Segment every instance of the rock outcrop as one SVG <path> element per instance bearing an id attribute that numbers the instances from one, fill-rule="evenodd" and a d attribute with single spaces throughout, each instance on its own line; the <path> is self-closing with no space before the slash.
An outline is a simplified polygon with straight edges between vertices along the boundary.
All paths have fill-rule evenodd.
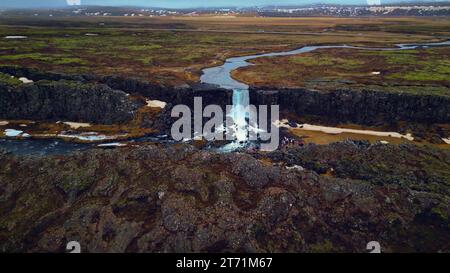
<path id="1" fill-rule="evenodd" d="M 426 123 L 450 123 L 450 98 L 441 96 L 427 96 L 402 93 L 392 93 L 369 90 L 358 91 L 346 90 L 337 90 L 333 92 L 323 92 L 304 89 L 292 89 L 270 90 L 252 89 L 250 93 L 250 99 L 253 104 L 280 104 L 280 110 L 289 113 L 293 113 L 299 116 L 310 115 L 322 117 L 332 121 L 338 121 L 343 123 L 348 122 L 366 125 L 393 123 L 400 121 L 410 121 Z"/>
<path id="2" fill-rule="evenodd" d="M 58 81 L 49 81 L 43 80 L 31 84 L 13 85 L 15 86 L 0 83 L 0 118 L 7 119 L 55 120 L 66 119 L 66 120 L 98 123 L 107 124 L 120 123 L 132 120 L 138 109 L 144 105 L 145 101 L 134 100 L 128 96 L 125 92 L 112 89 L 105 85 L 95 84 L 87 84 L 78 82 L 62 80 Z"/>
<path id="3" fill-rule="evenodd" d="M 268 88 L 250 89 L 250 102 L 255 105 L 279 104 L 281 112 L 305 116 L 317 116 L 333 122 L 348 122 L 366 125 L 371 125 L 395 123 L 399 121 L 408 121 L 422 123 L 450 123 L 450 98 L 444 96 L 426 95 L 418 95 L 403 93 L 386 92 L 371 90 L 356 91 L 352 90 L 337 90 L 333 92 L 326 92 L 304 89 L 283 89 L 275 90 Z M 204 105 L 209 104 L 216 104 L 223 107 L 232 103 L 232 91 L 205 84 L 188 85 L 175 87 L 160 85 L 136 79 L 113 76 L 77 75 L 71 75 L 37 71 L 32 69 L 16 67 L 0 67 L 0 71 L 18 77 L 26 77 L 34 81 L 45 80 L 57 81 L 62 80 L 77 81 L 83 83 L 105 84 L 115 90 L 121 90 L 130 94 L 138 94 L 151 99 L 155 99 L 167 102 L 172 105 L 183 104 L 193 107 L 194 97 L 202 97 Z"/>
<path id="4" fill-rule="evenodd" d="M 206 84 L 185 85 L 176 87 L 171 87 L 159 85 L 135 79 L 127 79 L 115 76 L 109 76 L 99 79 L 99 82 L 106 84 L 112 88 L 122 90 L 131 94 L 136 93 L 152 99 L 160 100 L 171 103 L 172 105 L 183 104 L 193 107 L 194 97 L 201 97 L 204 105 L 214 104 L 223 107 L 232 103 L 232 91 L 230 90 L 222 89 L 212 85 Z"/>
<path id="5" fill-rule="evenodd" d="M 66 156 L 20 157 L 0 152 L 0 252 L 64 252 L 66 243 L 73 240 L 80 242 L 82 252 L 340 252 L 365 252 L 367 241 L 379 240 L 384 252 L 450 252 L 448 176 L 445 171 L 450 164 L 448 151 L 414 146 L 402 148 L 388 145 L 349 142 L 330 146 L 308 146 L 303 149 L 267 154 L 219 154 L 198 150 L 188 145 L 145 145 L 107 150 L 94 149 Z M 292 169 L 292 164 L 305 164 Z M 388 157 L 395 152 L 399 157 Z M 349 160 L 339 161 L 344 156 Z M 397 166 L 391 171 L 388 166 Z"/>

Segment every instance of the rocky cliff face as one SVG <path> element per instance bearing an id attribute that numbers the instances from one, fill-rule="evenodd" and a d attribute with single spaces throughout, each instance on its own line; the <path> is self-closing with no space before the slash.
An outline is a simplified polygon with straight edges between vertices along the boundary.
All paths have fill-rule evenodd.
<path id="1" fill-rule="evenodd" d="M 132 100 L 125 92 L 112 89 L 105 85 L 91 84 L 85 84 L 78 82 L 61 80 L 63 81 L 40 81 L 32 84 L 14 85 L 0 84 L 0 118 L 7 119 L 55 120 L 63 119 L 67 120 L 89 122 L 107 124 L 120 123 L 132 120 L 138 109 L 144 105 L 145 101 Z"/>
<path id="2" fill-rule="evenodd" d="M 292 113 L 300 116 L 307 115 L 313 115 L 326 118 L 331 121 L 350 122 L 365 125 L 392 123 L 399 121 L 410 121 L 422 123 L 450 123 L 450 98 L 438 96 L 427 96 L 399 93 L 392 93 L 369 90 L 358 91 L 346 90 L 337 90 L 333 92 L 322 92 L 304 89 L 283 89 L 279 90 L 263 89 L 250 89 L 250 102 L 255 105 L 268 104 L 279 104 L 281 112 Z M 115 76 L 71 75 L 43 72 L 31 69 L 12 67 L 0 67 L 1 72 L 19 77 L 23 76 L 36 81 L 41 80 L 69 80 L 84 83 L 98 83 L 105 84 L 111 88 L 133 94 L 139 94 L 148 98 L 165 101 L 173 105 L 183 104 L 193 107 L 193 97 L 203 97 L 203 104 L 215 104 L 223 106 L 231 104 L 232 98 L 232 91 L 204 84 L 174 87 L 158 85 L 135 79 L 127 79 Z"/>
<path id="3" fill-rule="evenodd" d="M 426 123 L 446 123 L 450 122 L 450 98 L 437 96 L 423 96 L 399 93 L 390 93 L 373 91 L 369 90 L 363 91 L 339 90 L 332 92 L 321 92 L 303 89 L 264 90 L 252 89 L 250 93 L 252 104 L 279 104 L 281 111 L 292 113 L 300 116 L 307 115 L 313 115 L 327 118 L 335 121 L 356 123 L 364 125 L 371 125 L 387 123 L 393 123 L 397 121 L 410 121 Z"/>
<path id="4" fill-rule="evenodd" d="M 446 171 L 450 163 L 448 152 L 413 146 L 403 147 L 388 145 L 348 142 L 329 146 L 310 145 L 300 149 L 268 154 L 247 154 L 243 153 L 219 154 L 198 150 L 188 145 L 146 145 L 109 150 L 92 150 L 67 156 L 17 157 L 0 152 L 0 251 L 35 252 L 64 252 L 66 243 L 73 240 L 80 241 L 83 252 L 324 252 L 332 251 L 365 252 L 367 242 L 374 240 L 380 241 L 383 251 L 428 252 L 449 251 L 449 186 Z"/>
<path id="5" fill-rule="evenodd" d="M 193 108 L 194 97 L 201 97 L 203 101 L 203 105 L 215 104 L 224 107 L 231 104 L 232 98 L 232 91 L 205 84 L 197 84 L 190 86 L 187 85 L 175 87 L 159 85 L 132 78 L 126 78 L 115 76 L 104 76 L 106 77 L 91 75 L 73 75 L 40 71 L 33 69 L 18 67 L 0 67 L 0 72 L 19 77 L 24 77 L 36 81 L 46 80 L 53 81 L 59 81 L 63 80 L 72 81 L 84 84 L 103 84 L 115 90 L 120 90 L 130 94 L 134 94 L 141 95 L 149 99 L 165 101 L 172 107 L 178 104 L 183 104 Z"/>
<path id="6" fill-rule="evenodd" d="M 153 84 L 134 79 L 129 79 L 113 76 L 110 76 L 99 79 L 99 81 L 115 89 L 123 90 L 129 93 L 136 93 L 152 99 L 156 99 L 168 102 L 173 105 L 184 104 L 193 107 L 194 97 L 202 97 L 203 101 L 203 105 L 214 104 L 224 107 L 226 105 L 230 105 L 232 101 L 232 91 L 215 87 L 207 84 L 200 84 L 189 86 L 188 85 L 176 87 L 171 87 Z"/>
<path id="7" fill-rule="evenodd" d="M 35 81 L 44 80 L 56 81 L 63 80 L 86 82 L 94 80 L 98 78 L 94 75 L 86 74 L 77 75 L 60 73 L 44 71 L 39 70 L 31 68 L 15 66 L 0 66 L 0 72 L 7 74 L 12 75 L 18 78 L 21 77 L 25 77 L 31 79 Z"/>

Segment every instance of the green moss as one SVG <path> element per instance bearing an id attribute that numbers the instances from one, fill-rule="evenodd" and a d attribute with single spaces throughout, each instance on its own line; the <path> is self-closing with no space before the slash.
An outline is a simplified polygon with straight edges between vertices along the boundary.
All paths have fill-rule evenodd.
<path id="1" fill-rule="evenodd" d="M 147 45 L 136 45 L 128 46 L 127 49 L 135 51 L 151 51 L 153 50 L 162 48 L 162 46 L 157 44 L 151 44 Z"/>
<path id="2" fill-rule="evenodd" d="M 6 55 L 0 56 L 0 59 L 3 60 L 20 60 L 24 59 L 45 60 L 42 54 L 36 53 L 26 53 L 24 54 L 20 54 Z"/>
<path id="3" fill-rule="evenodd" d="M 152 56 L 147 56 L 139 59 L 142 63 L 146 65 L 151 64 L 152 64 L 152 63 L 154 59 L 154 57 Z"/>
<path id="4" fill-rule="evenodd" d="M 324 242 L 313 244 L 311 246 L 311 252 L 318 253 L 329 253 L 335 251 L 335 248 L 333 244 L 330 240 L 329 240 L 322 241 Z"/>
<path id="5" fill-rule="evenodd" d="M 59 184 L 60 188 L 64 190 L 63 191 L 67 193 L 74 192 L 79 193 L 77 192 L 82 192 L 90 188 L 90 187 L 94 182 L 93 180 L 86 177 L 81 179 L 80 179 L 75 176 L 69 176 Z"/>
<path id="6" fill-rule="evenodd" d="M 0 73 L 0 83 L 4 83 L 10 85 L 18 85 L 22 84 L 22 82 L 16 78 L 12 77 L 9 75 L 2 73 Z"/>
<path id="7" fill-rule="evenodd" d="M 346 59 L 324 55 L 325 56 L 316 55 L 318 56 L 304 56 L 300 55 L 290 59 L 290 61 L 296 64 L 299 64 L 307 66 L 339 66 L 336 68 L 343 69 L 348 69 L 357 67 L 364 64 L 364 62 L 356 59 Z"/>
<path id="8" fill-rule="evenodd" d="M 75 58 L 65 57 L 66 58 L 56 59 L 53 62 L 53 63 L 61 65 L 70 64 L 87 65 L 89 63 L 85 60 L 83 60 L 79 58 Z"/>
<path id="9" fill-rule="evenodd" d="M 446 222 L 448 227 L 450 228 L 449 218 L 449 214 L 448 207 L 442 206 L 441 207 L 437 206 L 432 209 L 431 212 L 441 220 L 444 222 Z"/>
<path id="10" fill-rule="evenodd" d="M 407 72 L 402 72 L 394 73 L 389 76 L 390 79 L 399 79 L 409 81 L 446 81 L 450 78 L 450 74 L 448 73 L 430 73 L 430 71 L 409 71 Z"/>

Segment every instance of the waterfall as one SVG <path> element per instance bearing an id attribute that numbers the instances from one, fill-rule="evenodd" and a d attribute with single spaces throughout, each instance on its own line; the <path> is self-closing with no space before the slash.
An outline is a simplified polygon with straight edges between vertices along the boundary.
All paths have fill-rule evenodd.
<path id="1" fill-rule="evenodd" d="M 245 89 L 235 89 L 233 90 L 232 111 L 232 116 L 236 124 L 240 125 L 241 126 L 245 126 L 246 124 L 246 120 L 249 116 L 248 110 L 249 102 L 249 91 Z"/>
<path id="2" fill-rule="evenodd" d="M 249 91 L 246 89 L 234 89 L 233 92 L 232 104 L 233 102 L 232 109 L 230 115 L 234 122 L 234 126 L 233 128 L 235 137 L 238 142 L 244 142 L 248 140 L 248 122 L 249 114 L 248 110 L 249 104 Z"/>

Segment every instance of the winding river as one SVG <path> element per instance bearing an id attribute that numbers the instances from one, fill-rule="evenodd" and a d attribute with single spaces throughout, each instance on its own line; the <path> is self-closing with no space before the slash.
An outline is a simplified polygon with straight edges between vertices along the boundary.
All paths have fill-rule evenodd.
<path id="1" fill-rule="evenodd" d="M 225 89 L 242 90 L 248 90 L 249 86 L 239 81 L 232 78 L 232 72 L 237 69 L 253 65 L 253 64 L 247 61 L 265 57 L 287 56 L 300 54 L 314 51 L 320 49 L 345 48 L 364 50 L 389 51 L 402 50 L 409 50 L 421 48 L 444 46 L 450 46 L 450 40 L 442 42 L 413 44 L 398 44 L 393 48 L 356 47 L 356 46 L 341 45 L 327 46 L 307 46 L 297 49 L 289 51 L 260 54 L 238 57 L 234 57 L 226 59 L 225 63 L 220 66 L 203 69 L 203 73 L 200 80 L 203 83 L 213 84 Z"/>
<path id="2" fill-rule="evenodd" d="M 444 46 L 450 46 L 450 40 L 442 42 L 423 43 L 411 44 L 396 44 L 396 47 L 390 48 L 362 47 L 343 45 L 317 46 L 306 46 L 293 50 L 281 52 L 276 52 L 228 58 L 223 65 L 204 69 L 200 80 L 203 83 L 212 84 L 227 89 L 233 89 L 233 101 L 232 118 L 235 120 L 239 120 L 236 130 L 241 131 L 240 136 L 249 135 L 241 132 L 247 132 L 253 127 L 242 123 L 249 115 L 249 113 L 245 110 L 250 103 L 249 94 L 249 86 L 246 84 L 237 80 L 232 77 L 232 72 L 237 69 L 254 65 L 248 61 L 259 58 L 296 55 L 314 51 L 320 49 L 348 48 L 358 50 L 392 51 L 401 50 L 411 50 L 419 48 L 437 47 Z M 240 143 L 246 140 L 238 137 L 237 139 Z"/>
<path id="3" fill-rule="evenodd" d="M 287 51 L 228 58 L 223 65 L 204 69 L 201 78 L 201 82 L 216 85 L 222 88 L 233 90 L 233 107 L 231 115 L 236 122 L 243 137 L 236 142 L 232 143 L 225 147 L 225 150 L 233 150 L 242 146 L 237 143 L 245 141 L 246 133 L 242 134 L 242 131 L 248 132 L 249 128 L 246 119 L 248 116 L 247 107 L 250 103 L 249 96 L 249 86 L 242 82 L 233 79 L 231 75 L 234 70 L 252 65 L 249 61 L 257 58 L 283 56 L 295 55 L 314 51 L 318 49 L 337 48 L 349 48 L 357 50 L 378 50 L 382 51 L 403 50 L 410 50 L 418 48 L 422 48 L 444 46 L 450 46 L 450 40 L 443 42 L 412 44 L 398 44 L 393 48 L 384 48 L 358 47 L 345 45 L 323 46 L 306 46 L 298 49 Z M 59 140 L 28 140 L 0 139 L 0 148 L 7 151 L 16 154 L 30 155 L 61 154 L 85 150 L 94 147 L 98 147 L 98 144 L 84 144 L 70 143 Z M 133 140 L 130 142 L 149 141 L 154 141 L 171 143 L 170 140 L 151 137 L 144 138 Z"/>

